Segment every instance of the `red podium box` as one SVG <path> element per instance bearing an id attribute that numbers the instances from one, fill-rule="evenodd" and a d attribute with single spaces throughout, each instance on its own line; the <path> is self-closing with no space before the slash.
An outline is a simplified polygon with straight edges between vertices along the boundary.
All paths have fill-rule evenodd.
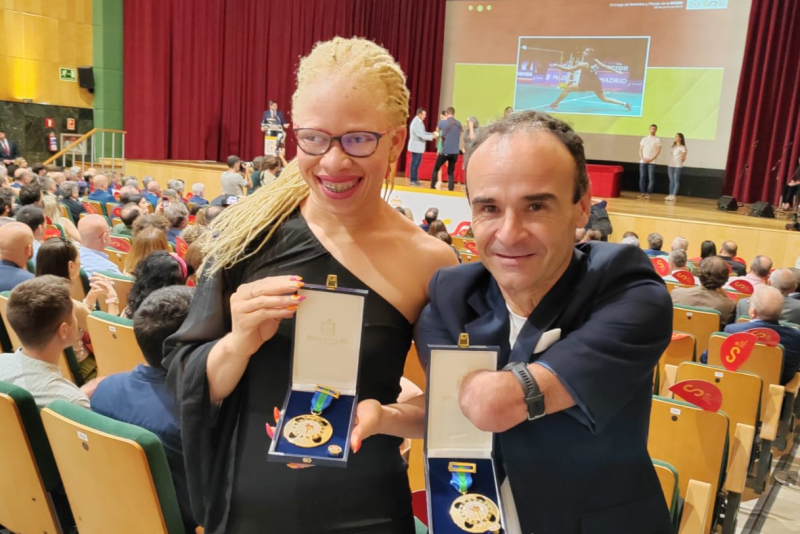
<path id="1" fill-rule="evenodd" d="M 430 180 L 436 161 L 437 153 L 431 152 L 426 152 L 422 154 L 422 159 L 417 174 L 418 179 L 423 180 Z M 463 159 L 463 155 L 459 155 L 457 160 L 454 175 L 455 183 L 464 183 Z M 410 173 L 411 153 L 407 153 L 405 168 L 405 176 L 410 179 Z M 447 172 L 447 164 L 442 166 L 442 179 L 446 184 L 448 179 Z"/>
<path id="2" fill-rule="evenodd" d="M 596 197 L 614 198 L 620 196 L 623 170 L 622 166 L 609 165 L 587 164 L 587 172 L 592 185 L 592 195 Z"/>

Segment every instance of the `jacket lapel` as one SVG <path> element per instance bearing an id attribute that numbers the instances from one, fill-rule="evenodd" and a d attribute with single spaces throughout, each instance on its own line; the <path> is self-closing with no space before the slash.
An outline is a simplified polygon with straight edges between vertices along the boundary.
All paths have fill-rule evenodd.
<path id="1" fill-rule="evenodd" d="M 543 333 L 551 329 L 561 317 L 566 307 L 572 300 L 572 294 L 580 277 L 583 253 L 574 249 L 572 261 L 564 274 L 536 307 L 522 328 L 508 359 L 509 362 L 521 361 L 526 363 L 535 360 L 532 353 Z"/>
<path id="2" fill-rule="evenodd" d="M 478 317 L 465 325 L 465 331 L 469 334 L 471 346 L 499 346 L 500 350 L 498 361 L 498 369 L 502 367 L 508 359 L 510 351 L 509 339 L 510 323 L 508 313 L 505 302 L 494 278 L 489 276 L 489 284 L 486 292 L 478 291 L 468 297 L 467 304 L 477 312 Z"/>

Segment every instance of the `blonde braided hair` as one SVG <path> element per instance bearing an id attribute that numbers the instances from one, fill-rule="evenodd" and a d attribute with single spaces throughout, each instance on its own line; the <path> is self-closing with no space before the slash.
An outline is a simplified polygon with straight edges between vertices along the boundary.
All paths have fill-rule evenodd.
<path id="1" fill-rule="evenodd" d="M 271 238 L 276 230 L 309 194 L 309 188 L 300 174 L 296 158 L 284 169 L 279 178 L 224 210 L 211 224 L 212 232 L 220 238 L 207 240 L 204 252 L 205 258 L 200 269 L 203 275 L 209 276 L 257 254 Z M 385 113 L 393 125 L 404 127 L 408 119 L 409 92 L 405 84 L 405 75 L 390 53 L 384 48 L 368 40 L 360 38 L 346 39 L 337 37 L 329 41 L 317 43 L 309 55 L 301 59 L 297 73 L 297 88 L 292 97 L 293 109 L 297 107 L 299 96 L 307 85 L 318 80 L 320 76 L 334 72 L 338 75 L 350 76 L 368 80 L 383 90 L 385 98 L 379 110 Z M 391 157 L 386 178 L 388 192 L 394 181 L 395 164 Z M 248 246 L 266 231 L 266 235 L 256 247 Z M 208 259 L 213 259 L 213 263 L 207 264 Z"/>

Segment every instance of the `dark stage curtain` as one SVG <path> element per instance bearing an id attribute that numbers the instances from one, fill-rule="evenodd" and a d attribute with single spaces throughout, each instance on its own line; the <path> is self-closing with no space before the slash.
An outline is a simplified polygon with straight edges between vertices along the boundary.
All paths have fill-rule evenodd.
<path id="1" fill-rule="evenodd" d="M 249 159 L 263 152 L 263 135 L 260 129 L 261 115 L 270 99 L 276 100 L 285 114 L 289 111 L 299 57 L 307 54 L 316 42 L 338 36 L 364 36 L 386 47 L 403 67 L 411 93 L 410 114 L 417 106 L 428 109 L 431 126 L 437 115 L 442 65 L 445 0 L 124 0 L 124 76 L 126 156 L 130 158 L 157 159 L 223 160 L 232 153 Z M 288 142 L 287 157 L 294 157 L 294 142 Z"/>
<path id="2" fill-rule="evenodd" d="M 797 168 L 800 155 L 800 0 L 753 0 L 740 84 L 736 104 L 726 170 L 726 194 L 731 194 L 743 202 L 767 201 L 777 203 L 783 185 Z"/>

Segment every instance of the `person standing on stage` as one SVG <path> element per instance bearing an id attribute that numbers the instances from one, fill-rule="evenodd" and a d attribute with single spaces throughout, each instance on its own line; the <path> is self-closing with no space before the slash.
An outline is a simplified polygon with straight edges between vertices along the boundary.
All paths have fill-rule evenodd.
<path id="1" fill-rule="evenodd" d="M 423 108 L 418 108 L 415 116 L 410 125 L 408 148 L 408 152 L 411 153 L 411 160 L 409 176 L 410 180 L 410 185 L 417 186 L 421 186 L 417 175 L 420 164 L 422 160 L 422 155 L 425 151 L 425 143 L 438 138 L 439 134 L 436 132 L 431 133 L 426 131 L 424 122 L 428 112 Z"/>
<path id="2" fill-rule="evenodd" d="M 287 123 L 283 114 L 278 108 L 277 101 L 269 100 L 269 109 L 265 110 L 262 116 L 262 131 L 266 131 L 269 125 L 279 125 L 284 129 L 288 129 L 291 123 Z"/>
<path id="3" fill-rule="evenodd" d="M 643 138 L 640 143 L 639 156 L 640 154 L 640 193 L 638 198 L 649 199 L 654 187 L 654 183 L 655 161 L 660 153 L 661 149 L 661 140 L 656 136 L 657 128 L 657 124 L 650 124 L 650 134 Z"/>
<path id="4" fill-rule="evenodd" d="M 785 210 L 791 210 L 795 197 L 797 197 L 800 186 L 800 157 L 798 160 L 798 166 L 789 180 L 784 186 L 782 192 L 780 209 Z"/>
<path id="5" fill-rule="evenodd" d="M 676 133 L 672 147 L 672 151 L 670 161 L 668 165 L 669 189 L 669 193 L 664 201 L 675 201 L 677 193 L 679 188 L 681 171 L 687 155 L 687 152 L 684 135 L 681 133 Z"/>
<path id="6" fill-rule="evenodd" d="M 432 175 L 431 180 L 431 188 L 435 190 L 437 178 L 437 173 L 446 161 L 448 165 L 448 190 L 453 191 L 455 182 L 454 177 L 455 166 L 460 150 L 460 142 L 461 134 L 463 129 L 461 123 L 454 118 L 455 111 L 453 107 L 448 107 L 445 111 L 445 119 L 440 121 L 438 126 L 443 138 L 442 152 L 438 155 Z"/>

